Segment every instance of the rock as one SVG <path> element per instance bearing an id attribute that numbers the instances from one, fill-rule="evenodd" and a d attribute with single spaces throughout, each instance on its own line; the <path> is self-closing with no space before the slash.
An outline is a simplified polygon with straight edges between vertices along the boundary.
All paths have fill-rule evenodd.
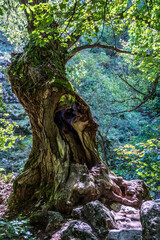
<path id="1" fill-rule="evenodd" d="M 58 212 L 52 211 L 48 211 L 48 223 L 46 229 L 47 232 L 50 231 L 54 230 L 59 227 L 61 226 L 59 225 L 63 222 L 63 218 L 62 215 Z"/>
<path id="2" fill-rule="evenodd" d="M 116 203 L 112 203 L 110 206 L 111 209 L 116 212 L 119 212 L 121 209 L 122 204 L 121 203 L 115 202 Z"/>
<path id="3" fill-rule="evenodd" d="M 157 200 L 160 200 L 160 191 L 156 191 L 155 193 L 155 197 L 153 197 Z"/>
<path id="4" fill-rule="evenodd" d="M 133 180 L 127 181 L 123 179 L 110 174 L 110 178 L 114 181 L 115 185 L 119 186 L 119 193 L 121 193 L 118 197 L 118 199 L 114 194 L 114 196 L 110 194 L 110 195 L 107 196 L 110 198 L 115 202 L 120 202 L 123 204 L 132 206 L 140 208 L 142 204 L 143 201 L 151 200 L 149 189 L 147 185 L 141 180 Z"/>
<path id="5" fill-rule="evenodd" d="M 30 223 L 32 226 L 36 226 L 41 227 L 41 228 L 47 230 L 45 231 L 50 231 L 54 230 L 59 227 L 62 222 L 63 222 L 63 218 L 61 214 L 59 212 L 51 211 L 46 212 L 44 211 L 38 210 L 31 215 L 30 219 Z"/>
<path id="6" fill-rule="evenodd" d="M 72 211 L 71 216 L 75 219 L 82 219 L 83 213 L 83 207 L 82 206 L 80 207 L 74 208 Z"/>
<path id="7" fill-rule="evenodd" d="M 39 211 L 34 212 L 31 216 L 30 219 L 30 224 L 33 226 L 39 226 L 43 229 L 46 228 L 48 221 L 48 217 L 47 213 L 43 213 L 45 212 L 39 210 Z"/>
<path id="8" fill-rule="evenodd" d="M 98 239 L 94 234 L 92 229 L 87 223 L 77 220 L 72 220 L 74 221 L 70 221 L 65 224 L 63 229 L 62 232 L 61 236 L 61 240 L 71 240 L 75 239 L 82 240 L 98 240 Z"/>
<path id="9" fill-rule="evenodd" d="M 133 207 L 122 205 L 121 208 L 121 212 L 128 214 L 135 214 L 139 211 Z"/>
<path id="10" fill-rule="evenodd" d="M 114 215 L 114 217 L 117 223 L 118 227 L 118 229 L 125 229 L 140 230 L 142 229 L 140 219 L 140 210 L 136 207 L 132 207 L 128 206 L 118 203 L 114 203 L 110 205 L 111 211 Z"/>
<path id="11" fill-rule="evenodd" d="M 84 215 L 87 220 L 92 227 L 94 227 L 95 230 L 99 236 L 105 238 L 108 233 L 110 228 L 111 229 L 117 228 L 117 226 L 113 215 L 109 210 L 109 209 L 105 207 L 102 203 L 97 200 L 87 203 L 84 207 Z"/>
<path id="12" fill-rule="evenodd" d="M 111 230 L 108 235 L 106 239 L 107 240 L 142 240 L 142 231 L 140 230 L 134 230 L 128 229 L 130 230 Z"/>
<path id="13" fill-rule="evenodd" d="M 115 203 L 117 202 L 113 203 L 110 205 L 110 208 L 115 212 L 122 212 L 128 214 L 136 214 L 138 210 L 134 207 L 127 206 L 120 203 Z"/>
<path id="14" fill-rule="evenodd" d="M 141 209 L 141 214 L 142 232 L 143 240 L 160 240 L 160 202 L 158 201 L 147 201 L 143 203 Z"/>

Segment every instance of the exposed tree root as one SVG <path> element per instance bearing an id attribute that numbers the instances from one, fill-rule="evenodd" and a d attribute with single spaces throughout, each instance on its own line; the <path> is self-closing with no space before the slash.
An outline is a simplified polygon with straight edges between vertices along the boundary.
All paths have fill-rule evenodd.
<path id="1" fill-rule="evenodd" d="M 108 207 L 114 202 L 118 202 L 126 205 L 140 208 L 143 200 L 150 200 L 149 190 L 145 183 L 140 180 L 127 181 L 120 177 L 117 177 L 111 173 L 108 174 L 108 169 L 103 165 L 92 167 L 89 171 L 86 166 L 77 163 L 75 164 L 71 164 L 70 169 L 69 175 L 65 184 L 60 186 L 54 192 L 52 186 L 46 186 L 46 191 L 43 193 L 37 190 L 32 196 L 31 194 L 34 186 L 31 179 L 32 174 L 30 173 L 28 180 L 18 178 L 16 183 L 18 187 L 19 195 L 21 199 L 19 197 L 19 202 L 13 201 L 12 209 L 16 206 L 16 211 L 20 212 L 19 206 L 23 206 L 23 210 L 31 209 L 31 212 L 39 209 L 43 209 L 45 211 L 51 210 L 55 210 L 68 215 L 72 210 L 76 206 L 85 204 L 88 202 L 95 200 L 99 200 Z M 31 198 L 26 201 L 26 199 L 23 199 L 23 190 L 26 194 L 27 189 L 30 190 L 29 197 Z M 27 204 L 22 204 L 24 200 Z M 49 195 L 45 194 L 48 190 Z"/>

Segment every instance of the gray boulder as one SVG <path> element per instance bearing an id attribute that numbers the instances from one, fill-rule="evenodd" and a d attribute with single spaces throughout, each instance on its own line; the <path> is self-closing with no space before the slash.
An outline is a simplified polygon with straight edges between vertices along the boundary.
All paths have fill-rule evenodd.
<path id="1" fill-rule="evenodd" d="M 81 205 L 80 207 L 74 208 L 72 211 L 71 216 L 75 219 L 79 219 L 80 221 L 83 217 L 83 208 Z"/>
<path id="2" fill-rule="evenodd" d="M 142 240 L 142 234 L 141 230 L 134 230 L 130 229 L 126 230 L 126 229 L 124 230 L 111 230 L 108 235 L 106 239 L 107 240 Z"/>
<path id="3" fill-rule="evenodd" d="M 141 214 L 142 232 L 143 240 L 160 240 L 160 201 L 147 201 L 143 203 L 141 209 Z"/>
<path id="4" fill-rule="evenodd" d="M 109 209 L 104 206 L 100 201 L 96 200 L 88 203 L 84 206 L 84 215 L 87 221 L 95 230 L 98 235 L 103 238 L 106 237 L 109 231 L 109 229 L 113 229 L 117 228 L 117 226 L 113 215 L 109 210 Z"/>
<path id="5" fill-rule="evenodd" d="M 75 239 L 80 240 L 98 240 L 98 239 L 94 234 L 92 229 L 87 223 L 77 220 L 72 220 L 74 221 L 70 221 L 65 224 L 61 234 L 61 240 L 71 240 Z"/>
<path id="6" fill-rule="evenodd" d="M 63 219 L 62 215 L 58 212 L 52 211 L 48 211 L 48 223 L 46 229 L 47 232 L 50 231 L 54 230 L 60 226 L 63 221 Z"/>

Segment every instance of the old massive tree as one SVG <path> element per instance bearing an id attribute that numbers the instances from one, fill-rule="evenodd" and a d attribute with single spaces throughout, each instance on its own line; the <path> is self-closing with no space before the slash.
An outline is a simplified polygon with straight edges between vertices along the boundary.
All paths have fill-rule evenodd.
<path id="1" fill-rule="evenodd" d="M 30 35 L 30 39 L 23 52 L 12 55 L 12 62 L 9 67 L 8 72 L 9 78 L 13 91 L 29 115 L 32 129 L 33 141 L 32 149 L 28 160 L 22 172 L 16 179 L 14 183 L 14 192 L 11 201 L 11 205 L 18 207 L 19 211 L 30 206 L 34 202 L 38 202 L 37 206 L 46 205 L 50 208 L 58 210 L 62 212 L 68 212 L 77 204 L 84 203 L 91 200 L 98 199 L 104 202 L 115 201 L 123 202 L 125 204 L 139 206 L 142 200 L 146 197 L 142 181 L 138 182 L 137 189 L 133 186 L 132 182 L 128 182 L 111 174 L 108 168 L 102 162 L 97 149 L 96 135 L 97 125 L 93 118 L 88 105 L 76 92 L 65 75 L 65 65 L 68 60 L 79 51 L 87 48 L 100 47 L 127 54 L 132 52 L 120 49 L 115 46 L 103 45 L 99 43 L 100 38 L 103 33 L 104 25 L 115 24 L 115 30 L 127 22 L 126 15 L 128 12 L 130 20 L 133 16 L 139 22 L 143 21 L 137 11 L 136 4 L 129 5 L 128 1 L 125 1 L 121 8 L 117 9 L 118 1 L 59 1 L 59 2 L 43 0 L 20 0 L 28 22 L 28 32 Z M 81 36 L 87 34 L 92 37 L 93 43 L 82 46 L 76 44 L 79 40 Z M 143 22 L 147 28 L 150 24 L 147 19 Z M 144 14 L 147 8 L 144 3 L 140 10 L 144 10 Z M 98 39 L 94 38 L 100 32 Z M 136 25 L 134 27 L 141 27 Z"/>

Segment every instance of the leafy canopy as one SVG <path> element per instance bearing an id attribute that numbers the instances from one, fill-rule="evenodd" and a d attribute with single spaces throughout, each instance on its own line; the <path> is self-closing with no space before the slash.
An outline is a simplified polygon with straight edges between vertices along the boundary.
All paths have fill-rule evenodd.
<path id="1" fill-rule="evenodd" d="M 160 36 L 159 32 L 160 28 L 159 20 L 160 14 L 160 0 L 120 0 L 85 0 L 87 1 L 79 0 L 7 0 L 9 1 L 2 0 L 0 4 L 0 18 L 1 22 L 0 29 L 7 35 L 9 40 L 15 45 L 17 51 L 21 51 L 23 46 L 29 41 L 32 41 L 32 43 L 41 47 L 45 47 L 51 42 L 55 45 L 61 45 L 68 53 L 66 58 L 66 62 L 78 52 L 84 49 L 96 47 L 110 49 L 120 53 L 126 53 L 134 56 L 133 60 L 141 71 L 144 72 L 146 79 L 153 83 L 153 91 L 158 84 L 159 76 L 160 42 Z M 112 28 L 114 37 L 114 42 L 110 43 L 102 41 L 105 29 L 110 27 Z M 85 44 L 81 43 L 81 35 L 88 41 Z M 123 33 L 127 31 L 127 37 L 124 41 Z"/>
<path id="2" fill-rule="evenodd" d="M 160 48 L 159 44 L 160 40 L 159 32 L 160 28 L 159 20 L 160 14 L 160 0 L 120 0 L 107 1 L 105 0 L 37 0 L 10 0 L 8 1 L 2 0 L 0 4 L 1 28 L 7 28 L 10 40 L 13 42 L 18 32 L 19 37 L 18 38 L 26 42 L 28 38 L 26 29 L 27 21 L 32 28 L 30 32 L 30 38 L 35 39 L 35 44 L 43 46 L 52 39 L 57 40 L 66 48 L 73 45 L 82 35 L 92 44 L 101 43 L 101 37 L 103 36 L 104 28 L 111 25 L 115 33 L 115 42 L 114 47 L 117 49 L 116 36 L 122 34 L 127 28 L 130 40 L 129 50 L 134 54 L 136 53 L 138 60 L 141 60 L 140 67 L 143 67 L 147 65 L 148 70 L 152 68 L 156 73 L 158 66 L 158 60 L 160 56 Z"/>

